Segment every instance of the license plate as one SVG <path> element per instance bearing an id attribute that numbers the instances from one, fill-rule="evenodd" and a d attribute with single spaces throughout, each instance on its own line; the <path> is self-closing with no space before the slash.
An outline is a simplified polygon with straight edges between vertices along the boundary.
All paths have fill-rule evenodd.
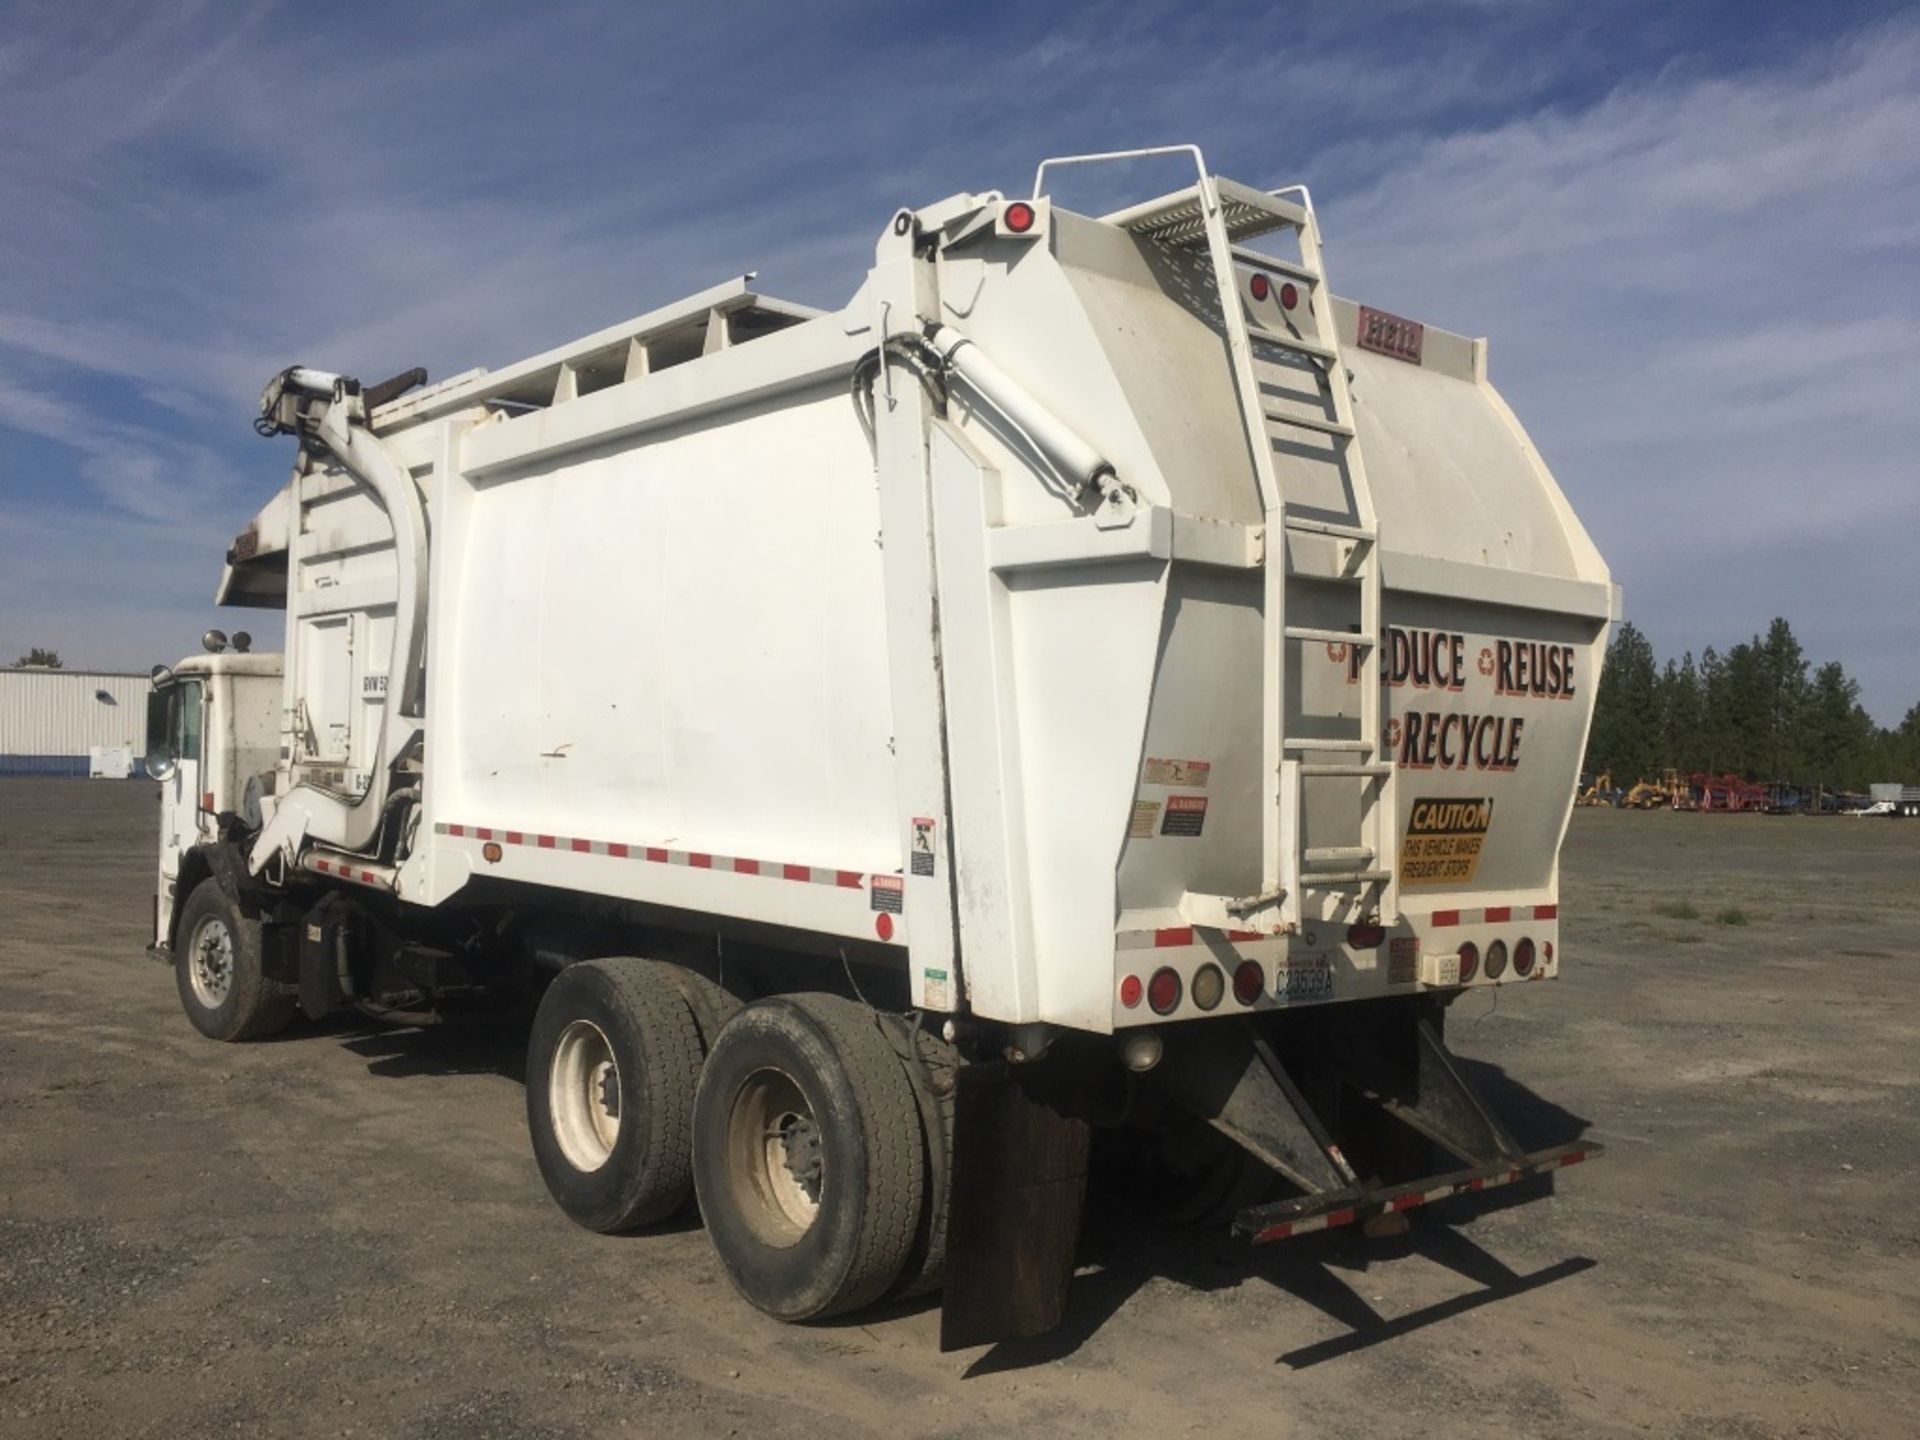
<path id="1" fill-rule="evenodd" d="M 1275 980 L 1275 999 L 1281 1001 L 1331 998 L 1333 991 L 1333 978 L 1330 961 L 1323 959 L 1286 962 L 1277 969 Z"/>

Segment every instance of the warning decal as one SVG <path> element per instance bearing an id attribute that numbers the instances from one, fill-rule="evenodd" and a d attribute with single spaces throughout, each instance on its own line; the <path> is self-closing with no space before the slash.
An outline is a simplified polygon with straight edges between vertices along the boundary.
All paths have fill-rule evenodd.
<path id="1" fill-rule="evenodd" d="M 1492 798 L 1415 799 L 1400 859 L 1400 884 L 1407 887 L 1462 886 L 1473 881 L 1491 818 Z"/>
<path id="2" fill-rule="evenodd" d="M 1176 795 L 1168 797 L 1165 816 L 1159 832 L 1162 837 L 1199 837 L 1202 833 L 1207 807 L 1207 796 Z"/>
<path id="3" fill-rule="evenodd" d="M 1160 801 L 1140 800 L 1134 803 L 1128 831 L 1129 838 L 1152 838 L 1161 809 Z"/>
<path id="4" fill-rule="evenodd" d="M 898 914 L 904 911 L 904 878 L 897 875 L 873 875 L 870 879 L 871 910 Z"/>
<path id="5" fill-rule="evenodd" d="M 934 848 L 935 820 L 925 817 L 915 817 L 912 821 L 912 838 L 910 852 L 910 872 L 917 876 L 932 876 L 935 872 L 935 853 Z"/>
<path id="6" fill-rule="evenodd" d="M 1211 769 L 1209 761 L 1148 758 L 1145 763 L 1143 778 L 1144 784 L 1183 787 L 1206 788 Z"/>

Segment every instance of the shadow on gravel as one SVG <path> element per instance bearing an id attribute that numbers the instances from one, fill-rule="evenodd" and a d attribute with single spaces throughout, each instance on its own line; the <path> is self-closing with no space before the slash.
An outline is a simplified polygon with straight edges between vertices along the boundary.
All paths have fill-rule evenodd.
<path id="1" fill-rule="evenodd" d="M 357 1016 L 341 1015 L 322 1022 L 301 1022 L 269 1043 L 332 1040 L 346 1050 L 367 1060 L 368 1073 L 385 1078 L 489 1074 L 523 1083 L 528 1025 L 524 1019 L 461 1018 L 444 1024 L 414 1025 L 385 1024 Z"/>
<path id="2" fill-rule="evenodd" d="M 1353 1229 L 1336 1230 L 1259 1248 L 1230 1239 L 1224 1228 L 1172 1230 L 1135 1221 L 1114 1207 L 1090 1202 L 1081 1258 L 1062 1325 L 1046 1336 L 995 1344 L 966 1369 L 968 1378 L 1048 1364 L 1074 1354 L 1144 1287 L 1159 1279 L 1202 1293 L 1225 1292 L 1259 1280 L 1321 1311 L 1349 1332 L 1281 1354 L 1276 1362 L 1302 1370 L 1568 1278 L 1598 1264 L 1586 1256 L 1570 1257 L 1523 1276 L 1461 1231 L 1482 1215 L 1549 1197 L 1559 1176 L 1551 1172 L 1507 1187 L 1449 1201 L 1418 1213 L 1408 1236 L 1370 1241 Z M 526 1020 L 474 1019 L 419 1027 L 383 1025 L 353 1016 L 301 1025 L 283 1040 L 331 1040 L 366 1060 L 369 1073 L 387 1078 L 490 1073 L 524 1084 Z M 1493 1064 L 1456 1057 L 1466 1078 L 1528 1151 L 1578 1140 L 1591 1122 L 1540 1096 Z M 1415 1255 L 1450 1270 L 1479 1288 L 1400 1317 L 1384 1317 L 1343 1277 Z M 896 1301 L 824 1325 L 872 1325 L 921 1313 L 939 1304 L 935 1294 Z M 688 1216 L 667 1228 L 696 1228 L 698 1216 Z"/>
<path id="3" fill-rule="evenodd" d="M 1348 1332 L 1276 1356 L 1276 1362 L 1300 1370 L 1372 1347 L 1429 1326 L 1577 1275 L 1599 1263 L 1587 1256 L 1571 1256 L 1526 1275 L 1518 1272 L 1462 1231 L 1483 1214 L 1537 1201 L 1553 1194 L 1557 1171 L 1414 1213 L 1410 1234 L 1371 1241 L 1354 1229 L 1339 1229 L 1259 1248 L 1233 1240 L 1219 1229 L 1174 1231 L 1144 1226 L 1091 1205 L 1081 1262 L 1098 1268 L 1076 1274 L 1062 1326 L 1045 1336 L 996 1344 L 966 1369 L 968 1378 L 1047 1364 L 1073 1354 L 1145 1286 L 1159 1279 L 1199 1292 L 1226 1292 L 1260 1280 L 1319 1310 Z M 1495 1065 L 1456 1057 L 1467 1078 L 1524 1149 L 1531 1151 L 1581 1139 L 1591 1122 L 1538 1095 Z M 1382 1316 L 1345 1277 L 1415 1255 L 1452 1271 L 1478 1288 L 1399 1317 Z"/>

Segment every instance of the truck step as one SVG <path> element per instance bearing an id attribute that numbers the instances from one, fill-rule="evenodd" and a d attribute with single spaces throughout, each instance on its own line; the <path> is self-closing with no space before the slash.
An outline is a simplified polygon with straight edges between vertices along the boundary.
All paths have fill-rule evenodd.
<path id="1" fill-rule="evenodd" d="M 1389 762 L 1374 762 L 1355 765 L 1301 765 L 1299 772 L 1303 778 L 1324 778 L 1339 777 L 1372 778 L 1392 773 L 1394 766 Z"/>
<path id="2" fill-rule="evenodd" d="M 1272 330 L 1262 326 L 1248 325 L 1247 330 L 1250 339 L 1256 342 L 1309 355 L 1325 363 L 1330 363 L 1337 359 L 1336 353 L 1330 348 L 1286 332 Z"/>
<path id="3" fill-rule="evenodd" d="M 1308 1195 L 1243 1209 L 1236 1215 L 1233 1231 L 1253 1243 L 1268 1243 L 1335 1227 L 1363 1222 L 1377 1215 L 1397 1213 L 1468 1193 L 1476 1193 L 1514 1183 L 1530 1176 L 1582 1163 L 1606 1153 L 1600 1143 L 1583 1141 L 1526 1153 L 1516 1161 L 1500 1161 L 1379 1189 L 1356 1188 Z"/>
<path id="4" fill-rule="evenodd" d="M 1377 542 L 1377 534 L 1373 530 L 1358 526 L 1288 515 L 1281 521 L 1286 529 L 1301 533 L 1345 539 L 1368 544 Z"/>
<path id="5" fill-rule="evenodd" d="M 1313 416 L 1262 409 L 1263 416 L 1270 422 L 1296 426 L 1345 439 L 1354 436 L 1354 428 L 1344 423 L 1321 416 Z"/>
<path id="6" fill-rule="evenodd" d="M 1230 251 L 1236 261 L 1254 268 L 1273 272 L 1309 285 L 1318 285 L 1322 281 L 1318 273 L 1297 263 L 1262 254 L 1240 246 L 1233 246 Z"/>
<path id="7" fill-rule="evenodd" d="M 1375 856 L 1372 846 L 1307 847 L 1301 851 L 1301 860 L 1307 864 L 1364 862 L 1372 860 Z"/>
<path id="8" fill-rule="evenodd" d="M 1338 630 L 1289 625 L 1284 627 L 1283 632 L 1286 638 L 1293 640 L 1316 641 L 1332 644 L 1352 645 L 1361 649 L 1372 649 L 1376 642 L 1358 631 Z"/>
<path id="9" fill-rule="evenodd" d="M 1375 748 L 1374 742 L 1364 739 L 1344 739 L 1301 737 L 1287 737 L 1282 742 L 1283 749 L 1291 751 L 1327 751 L 1372 753 Z"/>

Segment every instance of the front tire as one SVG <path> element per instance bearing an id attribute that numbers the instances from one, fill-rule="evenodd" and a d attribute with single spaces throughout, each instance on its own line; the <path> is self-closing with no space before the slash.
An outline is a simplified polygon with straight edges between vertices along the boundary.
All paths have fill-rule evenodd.
<path id="1" fill-rule="evenodd" d="M 262 926 L 244 914 L 215 878 L 207 878 L 192 891 L 182 910 L 176 933 L 175 975 L 178 992 L 187 1017 L 201 1034 L 220 1042 L 256 1040 L 280 1032 L 292 1019 L 297 1003 L 295 995 L 265 976 L 262 960 Z"/>
<path id="2" fill-rule="evenodd" d="M 683 1208 L 692 1194 L 691 1115 L 702 1050 L 699 1030 L 674 968 L 656 960 L 618 959 L 577 963 L 566 968 L 552 981 L 537 1011 L 529 1043 L 526 1095 L 530 1136 L 541 1175 L 558 1206 L 579 1225 L 601 1233 L 617 1233 L 661 1222 Z"/>
<path id="3" fill-rule="evenodd" d="M 708 1234 L 732 1284 L 752 1305 L 784 1321 L 809 1320 L 855 1310 L 882 1297 L 902 1277 L 919 1237 L 926 1184 L 920 1113 L 902 1063 L 866 1006 L 820 993 L 767 1000 L 745 1007 L 722 1029 L 703 1070 L 694 1108 L 694 1178 Z"/>

